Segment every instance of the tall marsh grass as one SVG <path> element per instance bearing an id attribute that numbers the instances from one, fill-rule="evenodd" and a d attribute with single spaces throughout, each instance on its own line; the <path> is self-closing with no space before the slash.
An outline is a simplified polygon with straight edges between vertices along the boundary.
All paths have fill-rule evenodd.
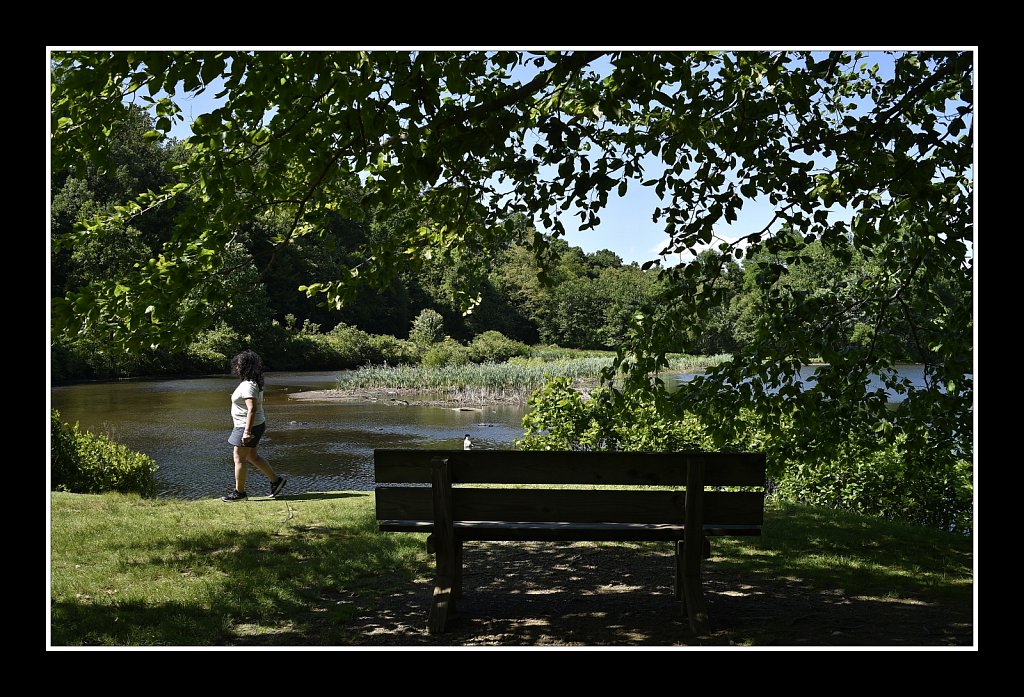
<path id="1" fill-rule="evenodd" d="M 546 385 L 551 378 L 563 377 L 579 383 L 597 382 L 602 370 L 612 364 L 614 354 L 607 352 L 601 355 L 545 360 L 535 356 L 531 358 L 514 358 L 504 363 L 491 363 L 436 366 L 432 367 L 407 365 L 389 366 L 366 366 L 340 374 L 336 388 L 343 390 L 391 389 L 447 392 L 454 398 L 473 401 L 489 399 L 516 399 L 524 401 L 533 391 Z M 670 360 L 670 370 L 683 371 L 717 364 L 728 359 L 728 355 L 710 356 L 695 356 L 675 355 Z"/>
<path id="2" fill-rule="evenodd" d="M 695 371 L 705 368 L 716 366 L 729 360 L 733 357 L 729 354 L 719 354 L 707 356 L 701 355 L 677 354 L 671 354 L 668 356 L 669 362 L 669 370 L 682 372 Z"/>
<path id="3" fill-rule="evenodd" d="M 438 366 L 434 367 L 401 365 L 397 366 L 367 366 L 339 375 L 338 389 L 407 389 L 443 390 L 476 387 L 517 390 L 522 389 L 535 389 L 546 384 L 548 377 L 567 377 L 573 380 L 598 377 L 602 369 L 611 364 L 612 358 L 588 358 L 550 361 L 514 360 L 504 363 L 491 363 Z"/>

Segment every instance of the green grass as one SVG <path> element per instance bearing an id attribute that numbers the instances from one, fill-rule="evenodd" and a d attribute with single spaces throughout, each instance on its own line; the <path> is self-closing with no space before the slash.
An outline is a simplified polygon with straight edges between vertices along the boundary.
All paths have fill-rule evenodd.
<path id="1" fill-rule="evenodd" d="M 373 512 L 372 492 L 298 495 L 285 500 L 255 500 L 229 505 L 219 501 L 146 500 L 119 494 L 85 495 L 54 492 L 51 507 L 51 641 L 53 645 L 125 645 L 346 644 L 345 621 L 355 613 L 371 610 L 378 596 L 429 572 L 422 535 L 379 535 Z"/>
<path id="2" fill-rule="evenodd" d="M 973 601 L 972 538 L 919 526 L 841 511 L 786 503 L 774 503 L 767 510 L 762 536 L 758 538 L 717 538 L 714 543 L 717 557 L 713 563 L 723 569 L 735 568 L 747 573 L 759 573 L 777 577 L 796 577 L 813 584 L 816 588 L 841 590 L 850 595 L 906 596 L 925 597 L 939 601 Z"/>
<path id="3" fill-rule="evenodd" d="M 358 640 L 345 626 L 355 615 L 372 615 L 381 597 L 432 575 L 431 559 L 425 553 L 422 535 L 377 533 L 371 492 L 310 493 L 281 500 L 256 500 L 230 505 L 214 500 L 145 499 L 121 494 L 84 495 L 54 492 L 51 501 L 51 645 L 157 646 L 280 645 L 346 645 Z M 835 511 L 787 505 L 769 507 L 762 538 L 716 538 L 711 564 L 722 570 L 735 570 L 750 578 L 785 579 L 823 591 L 838 589 L 849 595 L 898 598 L 970 608 L 973 599 L 972 542 L 968 537 Z M 751 643 L 770 643 L 771 628 L 765 628 L 764 640 Z"/>

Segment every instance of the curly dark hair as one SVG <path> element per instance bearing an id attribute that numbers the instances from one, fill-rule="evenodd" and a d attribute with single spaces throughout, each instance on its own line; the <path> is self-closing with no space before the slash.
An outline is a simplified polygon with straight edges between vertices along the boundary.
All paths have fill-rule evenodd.
<path id="1" fill-rule="evenodd" d="M 255 352 L 249 349 L 246 349 L 234 357 L 231 361 L 231 374 L 243 380 L 250 380 L 256 382 L 261 391 L 264 387 L 264 367 L 261 357 Z"/>

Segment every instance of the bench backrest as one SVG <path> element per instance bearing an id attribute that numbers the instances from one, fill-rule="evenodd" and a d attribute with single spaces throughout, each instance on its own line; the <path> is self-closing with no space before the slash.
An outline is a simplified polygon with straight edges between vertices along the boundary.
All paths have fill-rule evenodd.
<path id="1" fill-rule="evenodd" d="M 434 519 L 433 490 L 438 484 L 451 487 L 452 518 L 457 521 L 500 521 L 586 523 L 686 524 L 687 498 L 691 507 L 700 506 L 704 529 L 733 526 L 760 526 L 763 522 L 766 463 L 763 453 L 668 453 L 478 450 L 379 449 L 374 451 L 375 473 L 376 487 L 376 507 L 378 520 L 429 521 Z M 543 485 L 577 485 L 663 487 L 675 488 L 547 488 Z M 744 487 L 741 491 L 709 490 L 705 487 Z M 687 490 L 702 492 L 699 497 L 687 496 Z M 511 488 L 472 485 L 516 485 Z"/>

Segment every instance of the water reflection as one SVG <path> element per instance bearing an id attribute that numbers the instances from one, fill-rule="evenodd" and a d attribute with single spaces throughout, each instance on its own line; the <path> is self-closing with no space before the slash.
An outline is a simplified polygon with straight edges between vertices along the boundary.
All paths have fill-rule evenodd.
<path id="1" fill-rule="evenodd" d="M 465 434 L 470 432 L 476 448 L 509 448 L 522 433 L 523 406 L 484 407 L 479 411 L 459 411 L 438 407 L 403 406 L 389 403 L 311 402 L 289 399 L 289 393 L 333 387 L 337 373 L 267 373 L 265 404 L 269 426 L 260 450 L 288 480 L 287 492 L 373 488 L 372 450 L 381 447 L 461 448 Z M 231 489 L 233 478 L 231 450 L 225 440 L 230 430 L 229 397 L 238 380 L 227 376 L 193 379 L 87 384 L 51 388 L 52 404 L 67 422 L 79 422 L 83 429 L 103 433 L 154 458 L 158 462 L 157 483 L 160 496 L 195 498 L 219 496 Z M 255 472 L 249 478 L 249 495 L 266 496 L 267 482 Z"/>

